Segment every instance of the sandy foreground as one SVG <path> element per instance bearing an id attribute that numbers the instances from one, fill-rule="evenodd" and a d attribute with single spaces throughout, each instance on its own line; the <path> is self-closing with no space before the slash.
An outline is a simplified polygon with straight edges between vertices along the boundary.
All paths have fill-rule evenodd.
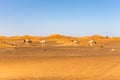
<path id="1" fill-rule="evenodd" d="M 104 48 L 100 49 L 84 47 L 49 47 L 42 49 L 44 48 L 36 47 L 23 47 L 15 49 L 5 49 L 2 51 L 1 49 L 0 56 L 0 80 L 120 80 L 120 55 L 119 46 L 117 46 L 117 51 L 111 51 L 111 48 L 109 47 Z"/>
<path id="2" fill-rule="evenodd" d="M 38 61 L 32 62 L 26 62 L 5 64 L 0 66 L 0 76 L 1 80 L 25 80 L 31 80 L 31 78 L 35 79 L 36 80 L 52 80 L 50 79 L 57 80 L 63 80 L 61 79 L 68 80 L 120 80 L 120 60 L 118 56 L 108 56 L 106 57 L 103 56 L 99 57 L 57 57 L 45 58 Z"/>
<path id="3" fill-rule="evenodd" d="M 22 46 L 16 47 L 0 48 L 0 80 L 120 80 L 120 43 L 119 41 L 115 42 L 117 41 L 114 42 L 106 43 L 105 42 L 104 47 L 100 47 L 99 45 L 95 47 L 81 46 L 74 47 L 72 46 L 48 46 L 44 48 L 37 44 L 31 44 L 34 46 Z"/>

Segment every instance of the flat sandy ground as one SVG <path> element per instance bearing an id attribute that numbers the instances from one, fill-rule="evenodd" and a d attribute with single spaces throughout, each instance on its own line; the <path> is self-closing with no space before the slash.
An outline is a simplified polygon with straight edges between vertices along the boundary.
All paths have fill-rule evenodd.
<path id="1" fill-rule="evenodd" d="M 8 48 L 0 49 L 0 80 L 120 80 L 120 42 L 113 42 L 110 44 L 105 44 L 104 48 L 96 47 L 91 48 L 86 46 L 73 47 L 65 46 L 62 47 L 48 46 L 44 48 L 40 47 L 42 46 L 29 47 L 25 47 L 23 46 L 15 48 Z"/>

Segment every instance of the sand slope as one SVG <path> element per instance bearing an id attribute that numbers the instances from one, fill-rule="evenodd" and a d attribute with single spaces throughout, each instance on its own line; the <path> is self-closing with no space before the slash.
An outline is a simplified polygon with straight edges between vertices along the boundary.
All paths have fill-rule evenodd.
<path id="1" fill-rule="evenodd" d="M 20 42 L 21 38 L 21 37 L 15 37 L 17 36 L 6 38 L 7 37 L 2 37 L 0 44 L 1 48 L 0 49 L 0 80 L 120 80 L 120 39 L 118 38 L 107 38 L 96 35 L 91 37 L 83 38 L 67 37 L 59 35 L 53 35 L 51 36 L 45 37 L 41 37 L 23 36 L 22 38 L 27 38 L 32 39 L 33 43 L 29 45 L 24 44 Z M 93 38 L 97 40 L 97 45 L 93 47 L 92 48 L 87 46 L 87 42 Z M 42 48 L 40 42 L 39 44 L 39 40 L 41 40 L 44 39 L 48 41 L 48 45 L 46 47 Z M 77 40 L 81 42 L 79 46 L 73 47 L 71 40 Z M 17 43 L 17 45 L 12 45 L 13 43 Z M 102 45 L 103 47 L 100 46 Z"/>
<path id="2" fill-rule="evenodd" d="M 22 78 L 26 78 L 26 79 L 31 77 L 38 78 L 50 78 L 55 77 L 55 78 L 59 77 L 64 78 L 73 78 L 73 79 L 77 78 L 85 80 L 88 79 L 88 80 L 91 79 L 100 80 L 98 79 L 115 80 L 120 79 L 120 71 L 119 73 L 120 67 L 120 60 L 118 56 L 109 56 L 105 57 L 103 56 L 99 57 L 98 56 L 94 57 L 54 57 L 42 59 L 36 62 L 32 61 L 34 62 L 20 63 L 8 64 L 0 66 L 0 78 L 14 78 L 18 79 Z"/>

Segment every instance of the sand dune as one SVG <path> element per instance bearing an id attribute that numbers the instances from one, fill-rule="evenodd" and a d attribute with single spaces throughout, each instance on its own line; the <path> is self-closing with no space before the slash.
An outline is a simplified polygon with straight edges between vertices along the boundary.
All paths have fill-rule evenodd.
<path id="1" fill-rule="evenodd" d="M 13 78 L 11 79 L 17 78 L 15 79 L 23 78 L 27 78 L 31 77 L 38 78 L 52 78 L 56 77 L 67 78 L 71 78 L 75 79 L 76 78 L 84 80 L 89 79 L 87 80 L 92 79 L 99 80 L 99 79 L 103 80 L 104 79 L 109 80 L 113 79 L 112 80 L 120 79 L 120 71 L 119 73 L 120 67 L 120 60 L 118 56 L 109 56 L 105 57 L 103 56 L 99 57 L 98 56 L 94 57 L 62 57 L 48 58 L 42 59 L 36 62 L 31 62 L 23 63 L 25 62 L 20 63 L 16 63 L 12 64 L 10 62 L 9 66 L 4 64 L 5 65 L 0 66 L 0 78 Z"/>
<path id="2" fill-rule="evenodd" d="M 18 37 L 20 36 L 8 37 L 1 37 L 0 46 L 0 80 L 120 80 L 120 38 L 107 38 L 96 35 L 95 35 L 91 37 L 84 38 L 64 36 L 56 34 L 46 37 L 26 36 Z M 87 42 L 93 38 L 97 40 L 97 45 L 93 47 L 89 47 L 87 46 Z M 32 44 L 28 45 L 21 43 L 21 39 L 25 39 L 28 38 L 32 40 L 33 42 Z M 41 40 L 44 39 L 48 41 L 48 45 L 47 46 L 43 48 L 39 42 L 39 40 Z M 80 41 L 80 45 L 74 47 L 71 41 L 72 40 L 76 40 Z M 18 45 L 13 45 L 14 42 L 14 44 L 16 43 Z M 100 46 L 102 45 L 103 47 Z"/>
<path id="3" fill-rule="evenodd" d="M 103 36 L 97 35 L 90 36 L 84 37 L 78 37 L 66 36 L 58 34 L 53 34 L 49 36 L 43 36 L 45 37 L 41 36 L 32 36 L 28 35 L 22 36 L 15 36 L 7 37 L 1 36 L 0 38 L 0 42 L 12 43 L 14 43 L 12 42 L 19 44 L 20 45 L 22 44 L 20 44 L 22 39 L 30 39 L 34 42 L 32 43 L 39 43 L 39 41 L 44 39 L 45 40 L 49 42 L 47 43 L 51 45 L 64 46 L 73 46 L 73 42 L 70 41 L 73 40 L 78 40 L 80 42 L 79 46 L 87 46 L 88 45 L 88 41 L 92 39 L 95 39 L 98 43 L 99 45 L 103 45 L 104 43 L 114 41 L 112 42 L 120 41 L 120 38 L 113 38 L 109 37 L 107 38 Z M 0 45 L 3 44 L 3 43 L 0 44 Z M 10 48 L 10 45 L 9 46 Z"/>

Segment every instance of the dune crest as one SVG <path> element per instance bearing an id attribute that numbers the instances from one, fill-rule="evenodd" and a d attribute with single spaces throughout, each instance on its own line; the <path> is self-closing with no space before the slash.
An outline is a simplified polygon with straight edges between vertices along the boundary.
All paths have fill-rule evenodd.
<path id="1" fill-rule="evenodd" d="M 86 36 L 80 37 L 66 36 L 58 34 L 53 34 L 49 36 L 41 36 L 43 37 L 39 36 L 33 36 L 29 35 L 19 36 L 12 36 L 10 37 L 0 36 L 0 41 L 1 41 L 0 45 L 3 45 L 0 47 L 7 47 L 7 46 L 11 47 L 11 45 L 5 44 L 6 43 L 11 43 L 9 44 L 14 43 L 19 44 L 20 43 L 22 39 L 30 39 L 34 42 L 32 43 L 39 43 L 40 40 L 44 40 L 49 41 L 47 42 L 51 45 L 64 46 L 73 46 L 73 44 L 72 40 L 76 40 L 79 41 L 81 46 L 87 46 L 89 40 L 93 39 L 97 40 L 97 42 L 101 44 L 102 43 L 103 44 L 105 42 L 114 41 L 112 42 L 119 41 L 120 41 L 120 38 L 116 38 L 116 37 L 113 38 L 109 37 L 111 38 L 107 37 L 107 38 L 103 36 L 99 35 Z M 3 43 L 4 41 L 5 43 Z"/>

